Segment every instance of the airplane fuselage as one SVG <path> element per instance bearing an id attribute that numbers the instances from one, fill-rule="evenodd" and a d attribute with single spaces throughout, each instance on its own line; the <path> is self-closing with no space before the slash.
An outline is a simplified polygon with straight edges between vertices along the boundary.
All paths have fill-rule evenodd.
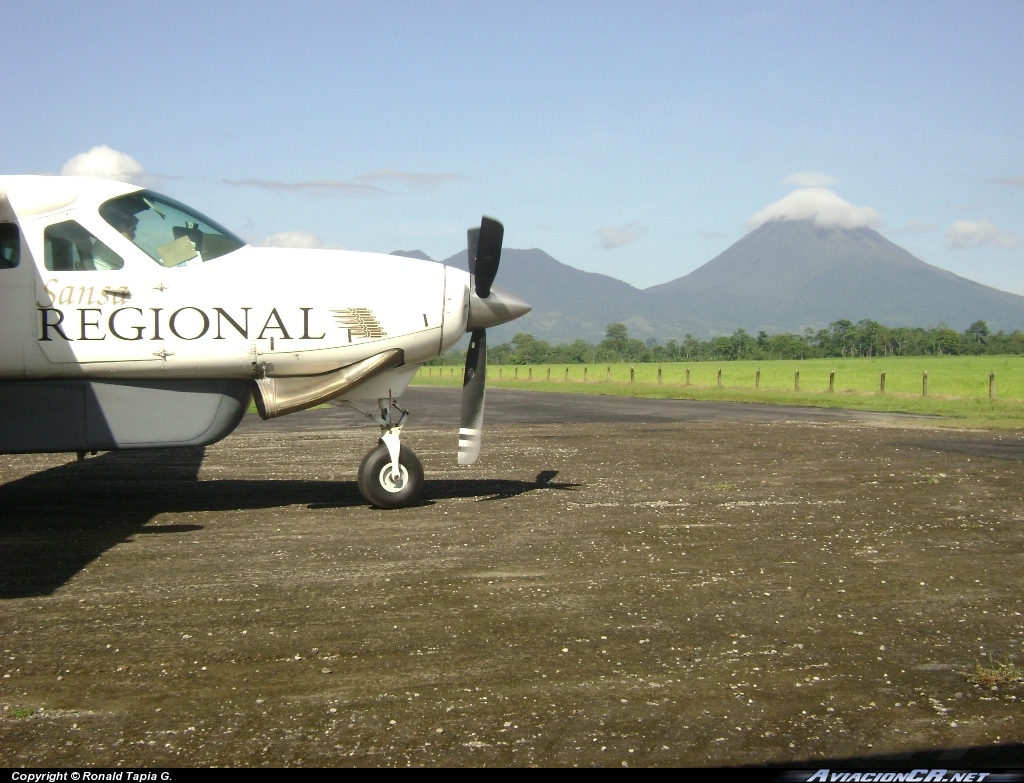
<path id="1" fill-rule="evenodd" d="M 464 271 L 429 261 L 351 251 L 251 247 L 238 240 L 230 251 L 207 260 L 186 237 L 164 245 L 155 259 L 146 253 L 144 242 L 105 219 L 100 208 L 130 194 L 148 193 L 134 186 L 101 179 L 0 176 L 0 224 L 6 225 L 0 271 L 0 451 L 79 450 L 96 448 L 194 444 L 222 437 L 236 424 L 255 378 L 323 375 L 389 350 L 401 349 L 402 363 L 345 392 L 344 399 L 373 401 L 399 397 L 420 364 L 453 346 L 466 331 L 471 277 Z M 174 420 L 188 438 L 168 437 L 167 427 L 154 435 L 138 424 L 135 436 L 118 437 L 116 431 L 131 409 L 148 409 L 148 417 Z M 92 418 L 71 415 L 91 399 L 100 400 Z M 102 437 L 52 435 L 48 430 L 87 432 L 99 428 Z M 209 409 L 188 427 L 189 409 L 202 409 Z M 160 407 L 174 396 L 173 416 Z"/>
<path id="2" fill-rule="evenodd" d="M 241 247 L 217 258 L 167 267 L 156 262 L 99 215 L 100 204 L 138 187 L 100 180 L 42 177 L 0 177 L 0 188 L 9 198 L 8 214 L 0 219 L 20 226 L 19 263 L 0 270 L 0 379 L 75 377 L 187 377 L 252 378 L 262 374 L 286 376 L 323 373 L 395 346 L 404 349 L 406 366 L 418 364 L 448 349 L 465 333 L 470 279 L 464 271 L 417 259 L 340 250 Z M 105 268 L 97 261 L 67 269 L 54 262 L 53 228 L 69 225 L 106 247 L 121 263 L 120 268 Z"/>
<path id="3" fill-rule="evenodd" d="M 336 399 L 357 408 L 381 427 L 380 440 L 360 465 L 358 485 L 365 498 L 381 508 L 397 508 L 415 501 L 423 481 L 423 466 L 399 438 L 407 413 L 395 404 L 422 363 L 441 354 L 471 331 L 458 449 L 460 464 L 472 464 L 479 452 L 484 395 L 486 328 L 522 316 L 530 306 L 492 285 L 498 266 L 504 227 L 486 216 L 467 236 L 475 275 L 430 261 L 349 251 L 252 247 L 211 219 L 173 199 L 126 183 L 88 178 L 0 176 L 0 453 L 76 451 L 80 457 L 97 450 L 209 445 L 234 430 L 253 399 L 261 418 L 275 418 Z"/>

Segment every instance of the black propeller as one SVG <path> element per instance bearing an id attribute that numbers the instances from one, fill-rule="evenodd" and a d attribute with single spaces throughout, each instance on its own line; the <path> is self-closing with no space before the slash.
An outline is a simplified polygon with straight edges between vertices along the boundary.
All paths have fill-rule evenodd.
<path id="1" fill-rule="evenodd" d="M 467 251 L 468 269 L 471 276 L 475 279 L 477 254 L 479 244 L 480 228 L 471 228 L 467 230 Z"/>
<path id="2" fill-rule="evenodd" d="M 466 361 L 461 408 L 458 453 L 458 464 L 463 465 L 473 464 L 479 456 L 481 445 L 486 376 L 486 329 L 479 329 L 472 332 Z"/>
<path id="3" fill-rule="evenodd" d="M 476 232 L 477 246 L 475 250 L 475 264 L 470 267 L 471 274 L 475 275 L 475 287 L 477 295 L 482 299 L 488 298 L 498 270 L 503 238 L 503 224 L 486 216 L 482 218 L 480 229 Z M 474 241 L 471 236 L 470 242 Z"/>
<path id="4" fill-rule="evenodd" d="M 471 332 L 471 339 L 466 361 L 461 409 L 458 454 L 458 462 L 462 465 L 473 464 L 478 458 L 481 446 L 486 374 L 486 328 L 474 328 Z M 501 223 L 488 217 L 483 217 L 479 228 L 469 229 L 467 233 L 468 263 L 473 291 L 479 300 L 486 300 L 490 297 L 492 286 L 498 270 L 503 236 L 503 227 Z M 469 324 L 473 323 L 473 297 L 471 293 Z"/>

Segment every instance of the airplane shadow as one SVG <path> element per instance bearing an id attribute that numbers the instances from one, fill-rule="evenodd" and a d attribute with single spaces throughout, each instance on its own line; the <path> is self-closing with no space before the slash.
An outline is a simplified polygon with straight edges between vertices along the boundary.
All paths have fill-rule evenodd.
<path id="1" fill-rule="evenodd" d="M 450 480 L 430 483 L 426 487 L 423 495 L 424 499 L 457 497 L 480 497 L 481 501 L 489 501 L 506 499 L 535 490 L 546 489 L 565 491 L 573 491 L 582 486 L 578 483 L 552 482 L 559 472 L 554 470 L 540 471 L 533 482 L 506 480 Z M 491 493 L 485 497 L 479 496 L 485 493 Z"/>
<path id="2" fill-rule="evenodd" d="M 196 448 L 111 452 L 79 462 L 71 462 L 0 485 L 0 600 L 49 595 L 110 548 L 138 534 L 180 534 L 202 529 L 202 525 L 178 524 L 148 524 L 158 514 L 261 509 L 292 505 L 321 509 L 367 506 L 354 481 L 260 480 L 197 480 L 206 449 Z M 557 471 L 542 471 L 534 481 L 471 479 L 426 481 L 421 503 L 426 506 L 445 498 L 478 498 L 483 501 L 509 498 L 536 490 L 573 490 L 577 485 L 552 482 Z"/>
<path id="3" fill-rule="evenodd" d="M 532 491 L 548 489 L 549 490 L 573 491 L 582 485 L 574 483 L 552 482 L 559 472 L 548 470 L 539 473 L 533 481 L 498 479 L 446 479 L 425 481 L 421 496 L 417 505 L 433 505 L 437 500 L 453 498 L 477 498 L 482 502 L 507 499 Z M 331 504 L 311 504 L 310 508 L 330 508 Z"/>

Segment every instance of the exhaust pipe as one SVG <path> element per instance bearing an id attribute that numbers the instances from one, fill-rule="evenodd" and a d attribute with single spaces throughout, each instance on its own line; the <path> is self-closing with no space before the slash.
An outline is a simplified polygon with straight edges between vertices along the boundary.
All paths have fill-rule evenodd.
<path id="1" fill-rule="evenodd" d="M 254 399 L 259 415 L 265 420 L 314 407 L 339 396 L 355 386 L 403 364 L 405 352 L 401 349 L 391 349 L 337 370 L 313 376 L 295 376 L 275 378 L 263 377 L 255 380 Z"/>

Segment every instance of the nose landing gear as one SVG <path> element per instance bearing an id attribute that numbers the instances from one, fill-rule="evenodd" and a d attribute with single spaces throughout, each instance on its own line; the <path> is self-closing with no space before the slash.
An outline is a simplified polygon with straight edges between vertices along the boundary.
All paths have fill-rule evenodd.
<path id="1" fill-rule="evenodd" d="M 405 446 L 400 446 L 398 477 L 392 475 L 392 459 L 386 444 L 381 443 L 366 455 L 360 466 L 358 476 L 358 486 L 361 494 L 367 501 L 378 508 L 391 509 L 406 507 L 414 502 L 422 489 L 423 477 L 423 468 L 421 462 L 412 450 Z"/>
<path id="2" fill-rule="evenodd" d="M 381 437 L 378 445 L 364 457 L 358 472 L 358 487 L 363 497 L 373 506 L 384 509 L 393 509 L 405 507 L 415 502 L 422 488 L 424 474 L 421 462 L 412 450 L 400 444 L 400 431 L 409 411 L 402 410 L 390 398 L 379 401 L 380 413 L 379 417 L 361 410 L 350 402 L 345 403 L 381 426 Z M 393 421 L 391 413 L 393 407 L 401 414 L 397 422 Z"/>

